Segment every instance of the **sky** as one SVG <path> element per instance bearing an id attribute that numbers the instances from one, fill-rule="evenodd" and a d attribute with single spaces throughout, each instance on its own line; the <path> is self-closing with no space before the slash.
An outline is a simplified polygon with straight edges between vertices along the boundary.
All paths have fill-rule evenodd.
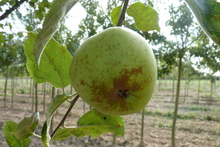
<path id="1" fill-rule="evenodd" d="M 80 2 L 73 6 L 73 7 L 68 13 L 68 18 L 66 21 L 66 25 L 71 31 L 72 29 L 73 34 L 77 32 L 78 28 L 78 24 L 79 25 L 81 20 L 86 17 L 86 12 L 82 6 L 81 7 Z M 166 0 L 168 1 L 163 1 L 159 4 L 161 4 L 159 8 L 157 7 L 153 8 L 158 12 L 159 16 L 159 25 L 161 29 L 160 33 L 164 35 L 165 36 L 169 36 L 171 28 L 167 28 L 169 27 L 165 26 L 165 22 L 168 20 L 169 16 L 168 10 L 168 5 L 172 4 L 177 5 L 180 3 L 176 0 Z M 19 25 L 19 22 L 16 22 L 15 29 L 13 25 L 13 32 L 20 31 L 26 31 L 24 27 L 25 26 L 20 23 Z M 107 0 L 99 0 L 100 5 L 105 9 L 107 5 Z M 6 27 L 3 31 L 7 31 L 12 32 L 9 30 L 10 29 Z M 6 19 L 2 21 L 4 22 L 3 23 L 10 20 Z M 22 11 L 22 6 L 20 9 L 19 7 L 19 11 Z M 2 31 L 1 28 L 0 31 Z M 173 38 L 174 40 L 176 39 L 174 38 Z M 119 3 L 120 5 L 120 2 Z"/>
<path id="2" fill-rule="evenodd" d="M 71 18 L 66 21 L 67 28 L 68 27 L 70 29 L 74 32 L 76 31 L 81 20 L 86 17 L 86 12 L 80 4 L 81 3 L 77 3 L 70 11 L 68 14 L 68 16 Z M 159 24 L 161 28 L 161 33 L 163 33 L 168 34 L 167 27 L 165 27 L 165 23 L 169 17 L 168 11 L 163 8 L 167 8 L 163 6 L 161 7 L 162 9 L 157 10 L 159 14 Z M 105 9 L 107 5 L 107 0 L 99 0 L 99 4 Z M 174 3 L 178 4 L 180 2 L 176 2 L 176 0 L 169 0 L 171 1 L 167 1 L 167 7 L 169 3 Z M 164 16 L 161 16 L 162 15 Z"/>
<path id="3" fill-rule="evenodd" d="M 166 0 L 168 1 L 163 1 L 162 0 L 161 5 L 159 8 L 155 7 L 155 8 L 159 15 L 159 25 L 161 29 L 160 33 L 166 36 L 170 36 L 170 32 L 171 28 L 167 27 L 165 24 L 166 22 L 169 18 L 168 5 L 173 4 L 176 6 L 180 4 L 182 4 L 178 2 L 180 1 L 174 0 Z M 70 11 L 68 14 L 68 16 L 71 18 L 66 21 L 66 26 L 74 32 L 76 32 L 78 28 L 78 26 L 81 20 L 86 17 L 86 13 L 82 6 L 81 7 L 80 3 L 77 3 Z M 101 6 L 103 6 L 105 10 L 105 8 L 107 1 L 105 0 L 99 0 Z M 193 61 L 194 63 L 198 61 L 198 58 L 194 58 L 196 59 L 192 59 L 192 63 Z M 203 69 L 202 72 L 204 72 L 209 73 L 208 69 Z M 219 71 L 216 75 L 220 75 Z M 171 40 L 173 39 L 172 38 L 168 38 Z M 194 20 L 197 22 L 197 21 L 195 18 Z M 176 39 L 174 38 L 173 38 L 174 41 Z M 196 68 L 196 66 L 193 67 Z"/>
<path id="4" fill-rule="evenodd" d="M 69 29 L 73 31 L 73 33 L 77 31 L 78 27 L 79 24 L 82 19 L 86 17 L 86 12 L 82 6 L 81 7 L 80 3 L 75 4 L 72 9 L 67 14 L 69 19 L 66 20 L 66 24 Z M 159 10 L 157 9 L 156 9 L 159 14 L 159 24 L 161 28 L 161 33 L 169 34 L 167 27 L 165 27 L 165 23 L 169 17 L 168 11 L 164 9 L 171 3 L 177 4 L 179 3 L 175 1 L 177 0 L 167 0 L 165 5 L 163 3 Z M 16 25 L 13 26 L 13 30 L 10 30 L 9 27 L 5 27 L 4 30 L 1 30 L 0 28 L 0 31 L 13 32 L 22 31 L 26 31 L 24 27 L 21 22 L 17 21 L 16 20 Z M 99 0 L 99 4 L 105 9 L 107 5 L 107 0 Z M 19 9 L 19 10 L 22 14 L 26 14 L 25 9 L 23 4 Z M 6 23 L 11 20 L 7 18 L 0 22 L 2 23 Z M 3 6 L 3 13 L 5 8 Z M 121 3 L 120 1 L 119 4 Z M 129 0 L 131 1 L 133 0 Z"/>

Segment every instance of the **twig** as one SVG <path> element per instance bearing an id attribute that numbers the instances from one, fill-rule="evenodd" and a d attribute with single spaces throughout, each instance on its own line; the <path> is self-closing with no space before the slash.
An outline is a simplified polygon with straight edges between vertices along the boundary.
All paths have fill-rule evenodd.
<path id="1" fill-rule="evenodd" d="M 52 138 L 60 127 L 63 126 L 65 121 L 71 110 L 75 104 L 79 97 L 79 95 L 76 95 L 76 96 L 72 101 L 70 106 L 64 116 L 61 121 L 56 128 L 51 134 L 50 137 L 51 135 L 51 139 Z"/>
<path id="2" fill-rule="evenodd" d="M 6 9 L 5 13 L 0 16 L 0 21 L 8 17 L 8 15 L 14 11 L 16 9 L 27 0 L 19 0 L 21 1 L 16 1 L 16 4 L 7 10 Z"/>
<path id="3" fill-rule="evenodd" d="M 129 0 L 124 0 L 123 8 L 122 9 L 118 22 L 116 26 L 122 26 L 122 22 L 124 21 L 125 17 L 126 10 L 129 2 Z"/>

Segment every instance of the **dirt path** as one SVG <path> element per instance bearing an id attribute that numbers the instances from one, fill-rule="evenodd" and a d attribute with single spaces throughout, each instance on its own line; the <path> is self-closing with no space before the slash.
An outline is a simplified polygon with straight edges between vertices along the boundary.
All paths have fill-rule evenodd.
<path id="1" fill-rule="evenodd" d="M 176 143 L 178 147 L 220 147 L 220 122 L 216 121 L 211 121 L 205 120 L 201 118 L 196 118 L 194 119 L 178 120 L 177 124 L 176 139 Z M 171 130 L 172 120 L 166 117 L 155 115 L 156 116 L 149 115 L 145 115 L 144 142 L 145 146 L 154 147 L 171 147 Z M 5 121 L 11 119 L 17 122 L 21 121 L 23 117 L 27 116 L 28 118 L 31 114 L 31 99 L 27 100 L 28 96 L 24 94 L 22 95 L 17 95 L 17 100 L 14 104 L 14 109 L 9 108 L 10 106 L 3 108 L 3 101 L 4 100 L 0 99 L 0 147 L 7 147 L 7 143 L 5 142 L 2 130 Z M 116 146 L 129 147 L 134 147 L 139 146 L 141 138 L 141 113 L 131 114 L 133 115 L 124 116 L 125 122 L 125 136 L 116 138 Z M 104 134 L 97 138 L 92 138 L 88 137 L 78 138 L 73 136 L 66 140 L 62 141 L 54 142 L 52 147 L 90 147 L 94 146 L 101 147 L 101 146 L 110 147 L 113 145 L 113 135 L 109 133 L 110 134 Z M 83 113 L 83 104 L 82 100 L 79 100 L 67 120 L 66 124 L 74 125 L 73 122 L 76 122 Z M 173 103 L 165 102 L 162 100 L 155 98 L 148 104 L 147 109 L 148 111 L 152 111 L 157 110 L 163 112 L 163 108 L 166 108 L 173 105 Z M 59 108 L 55 116 L 54 121 L 54 125 L 56 126 L 61 118 L 63 113 L 66 111 L 66 107 L 64 106 Z M 31 147 L 42 147 L 41 140 L 32 136 L 33 142 L 31 143 Z M 39 135 L 42 125 L 45 120 L 45 114 L 42 112 L 40 112 L 40 124 L 36 132 Z M 43 110 L 42 104 L 39 104 L 39 110 Z M 88 104 L 85 110 L 89 109 Z M 8 106 L 10 103 L 8 101 Z"/>

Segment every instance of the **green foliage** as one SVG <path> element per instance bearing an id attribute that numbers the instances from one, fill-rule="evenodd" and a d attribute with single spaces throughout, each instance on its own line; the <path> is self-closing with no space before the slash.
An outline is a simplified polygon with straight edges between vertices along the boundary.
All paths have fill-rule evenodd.
<path id="1" fill-rule="evenodd" d="M 200 111 L 209 111 L 210 109 L 206 107 L 200 106 L 196 106 L 194 105 L 188 108 L 189 110 Z"/>
<path id="2" fill-rule="evenodd" d="M 63 19 L 63 22 L 62 22 L 60 27 L 56 33 L 54 34 L 53 38 L 61 44 L 65 45 L 72 56 L 73 55 L 74 55 L 75 52 L 78 47 L 77 44 L 76 45 L 74 41 L 73 43 L 73 35 L 72 31 L 65 26 L 65 22 Z"/>
<path id="3" fill-rule="evenodd" d="M 16 46 L 13 41 L 13 39 L 12 41 L 14 35 L 12 34 L 10 34 L 4 33 L 2 31 L 1 36 L 2 34 L 0 41 L 0 68 L 2 68 L 6 66 L 7 67 L 11 65 L 17 58 L 17 55 L 18 53 L 15 47 Z"/>
<path id="4" fill-rule="evenodd" d="M 3 128 L 3 132 L 5 136 L 5 138 L 7 142 L 10 147 L 26 147 L 30 145 L 31 141 L 30 136 L 33 135 L 35 129 L 38 123 L 39 119 L 39 115 L 37 112 L 30 117 L 25 117 L 19 124 L 11 120 L 7 121 L 6 122 Z"/>
<path id="5" fill-rule="evenodd" d="M 36 29 L 36 28 L 32 26 L 35 25 L 40 24 L 44 17 L 46 12 L 47 12 L 51 2 L 48 0 L 31 0 L 27 2 L 26 0 L 21 0 L 17 1 L 13 0 L 3 0 L 5 1 L 1 1 L 0 6 L 1 6 L 5 9 L 1 9 L 0 7 L 0 12 L 3 12 L 1 16 L 0 15 L 1 19 L 8 19 L 8 18 L 14 21 L 14 22 L 8 21 L 6 21 L 0 25 L 1 28 L 9 27 L 11 31 L 14 27 L 16 22 L 15 21 L 19 21 L 24 25 L 26 29 L 31 31 Z M 27 11 L 25 13 L 22 9 L 22 12 L 21 13 L 21 7 Z"/>
<path id="6" fill-rule="evenodd" d="M 120 6 L 122 5 L 118 6 L 113 9 L 110 14 L 111 18 L 111 20 L 114 26 L 116 26 L 118 22 L 119 17 L 120 17 L 122 6 Z"/>
<path id="7" fill-rule="evenodd" d="M 18 125 L 16 129 L 13 133 L 14 136 L 19 140 L 23 140 L 33 135 L 34 132 L 38 124 L 39 120 L 39 113 L 35 113 L 30 117 L 25 117 Z"/>
<path id="8" fill-rule="evenodd" d="M 19 89 L 19 90 L 21 94 L 25 94 L 26 93 L 26 89 Z"/>
<path id="9" fill-rule="evenodd" d="M 28 138 L 24 140 L 20 140 L 16 139 L 14 135 L 12 134 L 14 130 L 16 130 L 18 123 L 14 122 L 11 120 L 8 121 L 7 120 L 3 128 L 4 131 L 3 132 L 5 136 L 5 138 L 7 142 L 10 147 L 26 147 L 30 145 L 31 141 L 31 140 L 32 139 Z"/>
<path id="10" fill-rule="evenodd" d="M 78 121 L 76 127 L 71 127 L 69 126 L 65 128 L 60 128 L 56 134 L 53 138 L 54 141 L 58 140 L 62 140 L 67 138 L 71 135 L 73 135 L 79 137 L 88 136 L 88 135 L 92 137 L 97 137 L 105 133 L 111 132 L 115 134 L 117 136 L 123 136 L 124 134 L 124 125 L 123 118 L 119 116 L 111 116 L 103 114 L 94 109 L 92 109 L 81 117 Z"/>
<path id="11" fill-rule="evenodd" d="M 23 48 L 19 45 L 15 50 L 19 48 L 19 52 L 12 56 L 21 56 L 27 57 L 27 69 L 33 79 L 38 83 L 47 82 L 51 83 L 55 87 L 63 89 L 63 94 L 55 96 L 50 103 L 46 113 L 46 119 L 41 132 L 41 137 L 33 133 L 38 123 L 38 117 L 35 115 L 23 119 L 19 124 L 12 121 L 7 121 L 4 127 L 4 132 L 6 139 L 10 146 L 29 146 L 31 141 L 30 136 L 34 135 L 42 138 L 42 141 L 45 146 L 49 146 L 53 141 L 65 139 L 72 135 L 79 137 L 86 136 L 98 137 L 102 134 L 110 132 L 117 136 L 121 136 L 124 135 L 124 122 L 122 117 L 118 116 L 110 116 L 102 114 L 94 109 L 91 110 L 82 116 L 77 122 L 77 126 L 65 126 L 63 121 L 67 117 L 68 113 L 66 113 L 61 122 L 63 124 L 59 126 L 50 134 L 51 119 L 58 107 L 66 101 L 70 100 L 74 95 L 65 94 L 64 87 L 70 84 L 69 73 L 69 65 L 72 57 L 65 47 L 59 44 L 58 42 L 51 38 L 61 25 L 60 30 L 64 30 L 62 35 L 61 31 L 56 34 L 55 37 L 60 42 L 65 45 L 70 49 L 75 50 L 83 40 L 95 34 L 100 30 L 108 28 L 113 26 L 109 17 L 110 12 L 117 4 L 117 0 L 108 1 L 106 10 L 104 10 L 99 6 L 99 2 L 94 0 L 90 1 L 82 0 L 81 4 L 85 9 L 88 15 L 81 22 L 78 33 L 73 37 L 70 31 L 60 23 L 72 6 L 79 0 L 54 0 L 52 4 L 47 0 L 31 0 L 29 3 L 30 8 L 27 8 L 28 14 L 24 16 L 18 10 L 14 11 L 18 18 L 23 21 L 23 23 L 28 31 L 38 31 L 39 26 L 44 18 L 43 27 L 39 34 L 33 33 L 28 33 L 27 39 L 25 40 L 24 44 L 25 56 L 22 50 Z M 131 5 L 127 12 L 136 19 L 136 26 L 141 27 L 142 31 L 147 31 L 144 29 L 153 24 L 154 29 L 158 30 L 159 28 L 155 22 L 151 23 L 146 16 L 145 11 L 154 21 L 158 21 L 157 13 L 150 7 L 136 2 L 135 4 Z M 4 40 L 11 40 L 18 36 L 22 38 L 24 34 L 20 31 L 16 35 L 10 34 L 7 36 L 0 34 L 0 47 L 4 47 L 9 43 Z M 26 62 L 26 58 L 22 58 L 18 61 L 13 61 L 10 65 Z M 9 71 L 12 71 L 16 67 L 10 66 Z M 74 99 L 71 104 L 68 110 L 71 110 L 73 105 Z M 157 38 L 158 34 L 152 34 L 153 38 Z M 9 5 L 14 5 L 15 1 L 11 1 Z M 138 17 L 133 13 L 138 10 Z M 119 15 L 119 9 L 117 9 L 117 13 L 115 17 Z M 140 8 L 144 8 L 144 12 L 139 10 Z M 141 20 L 143 17 L 148 19 Z M 47 14 L 46 18 L 44 17 L 46 12 Z M 47 12 L 48 8 L 52 8 Z M 165 38 L 161 37 L 161 41 Z M 10 2 L 7 0 L 3 1 L 6 2 Z M 2 24 L 0 27 L 5 27 Z M 8 25 L 12 28 L 11 24 Z"/>
<path id="12" fill-rule="evenodd" d="M 220 45 L 220 24 L 220 12 L 219 14 L 220 7 L 220 3 L 215 0 L 186 0 L 186 1 L 188 5 L 191 9 L 195 15 L 200 25 L 208 36 L 217 44 Z"/>
<path id="13" fill-rule="evenodd" d="M 189 10 L 186 5 L 177 5 L 179 6 L 170 5 L 169 8 L 170 17 L 171 17 L 166 23 L 166 25 L 171 27 L 170 36 L 175 39 L 174 40 L 170 40 L 166 39 L 164 41 L 161 45 L 158 50 L 155 50 L 155 55 L 158 60 L 158 76 L 160 77 L 171 72 L 173 68 L 174 67 L 178 65 L 177 61 L 179 61 L 176 59 L 184 58 L 182 59 L 186 58 L 186 55 L 189 55 L 190 46 L 198 39 L 198 37 L 201 33 L 201 31 L 199 27 L 195 26 L 195 24 L 193 21 L 193 16 L 191 12 Z"/>
<path id="14" fill-rule="evenodd" d="M 58 107 L 68 99 L 72 97 L 66 94 L 62 94 L 64 95 L 58 95 L 52 99 L 52 102 L 51 100 L 48 110 L 47 108 L 46 116 L 46 120 L 43 127 L 42 131 L 41 135 L 42 133 L 42 139 L 43 143 L 45 146 L 49 146 L 50 142 L 51 144 L 51 139 L 49 131 L 50 131 L 51 120 L 54 113 Z"/>
<path id="15" fill-rule="evenodd" d="M 158 23 L 159 19 L 158 14 L 151 6 L 148 5 L 147 7 L 145 4 L 138 2 L 135 3 L 130 5 L 128 9 L 127 8 L 127 13 L 128 15 L 133 17 L 135 21 L 135 25 L 137 29 L 146 32 L 151 30 L 155 30 L 160 31 L 160 29 Z"/>
<path id="16" fill-rule="evenodd" d="M 211 43 L 209 39 L 208 38 L 205 34 L 202 34 L 199 38 L 199 39 L 196 43 L 192 50 L 190 50 L 191 56 L 197 57 L 201 57 L 202 58 L 198 61 L 198 65 L 201 69 L 201 67 L 206 68 L 208 67 L 211 71 L 211 75 L 215 74 L 220 68 L 220 50 L 219 46 L 214 43 Z"/>
<path id="17" fill-rule="evenodd" d="M 23 45 L 19 39 L 16 38 L 17 34 L 13 33 L 14 34 L 9 34 L 2 32 L 0 34 L 0 72 L 3 72 L 5 76 L 7 73 L 6 74 L 7 69 L 9 71 L 7 76 L 12 76 L 10 77 L 21 75 L 27 72 L 25 70 L 25 65 L 26 59 L 24 55 Z"/>
<path id="18" fill-rule="evenodd" d="M 55 87 L 59 88 L 63 88 L 68 85 L 70 84 L 69 73 L 69 68 L 72 57 L 65 47 L 60 45 L 58 42 L 53 39 L 51 39 L 46 47 L 44 53 L 43 51 L 41 62 L 39 66 L 38 66 L 34 56 L 34 44 L 37 34 L 32 33 L 28 33 L 28 37 L 25 41 L 25 54 L 27 58 L 27 68 L 31 76 L 36 82 L 40 83 L 45 82 L 49 82 Z"/>
<path id="19" fill-rule="evenodd" d="M 80 2 L 83 7 L 87 13 L 86 17 L 83 19 L 79 25 L 79 27 L 78 32 L 74 35 L 72 40 L 77 48 L 84 40 L 93 35 L 97 34 L 98 30 L 100 30 L 100 31 L 113 26 L 113 25 L 109 17 L 110 13 L 115 6 L 116 8 L 117 2 L 117 0 L 112 0 L 107 2 L 107 9 L 105 10 L 99 5 L 99 1 L 95 0 L 89 0 L 91 1 L 85 0 L 81 0 Z"/>
<path id="20" fill-rule="evenodd" d="M 50 39 L 54 34 L 56 30 L 60 27 L 60 23 L 61 21 L 72 7 L 73 6 L 75 5 L 78 0 L 54 0 L 50 10 L 45 19 L 43 25 L 43 27 L 39 33 L 34 43 L 34 53 L 35 59 L 38 64 L 40 63 L 40 59 L 46 45 Z"/>
<path id="21" fill-rule="evenodd" d="M 200 73 L 196 70 L 195 69 L 192 65 L 194 64 L 189 60 L 191 59 L 186 60 L 183 64 L 182 73 L 183 73 L 183 77 L 188 80 L 190 80 L 198 76 L 199 74 Z"/>

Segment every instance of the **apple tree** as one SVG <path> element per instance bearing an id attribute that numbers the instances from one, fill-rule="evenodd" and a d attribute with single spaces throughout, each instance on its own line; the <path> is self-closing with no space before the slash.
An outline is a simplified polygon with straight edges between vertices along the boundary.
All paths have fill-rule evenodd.
<path id="1" fill-rule="evenodd" d="M 193 0 L 186 0 L 186 2 L 192 11 L 195 15 L 201 27 L 206 34 L 208 36 L 214 41 L 216 45 L 220 46 L 220 41 L 219 31 L 220 33 L 219 24 L 220 26 L 219 11 L 220 3 L 219 1 L 211 0 L 207 1 L 203 0 L 199 1 Z M 197 55 L 201 53 L 203 59 L 202 63 L 205 63 L 211 70 L 211 83 L 212 81 L 210 100 L 212 96 L 213 81 L 214 82 L 213 78 L 213 74 L 219 70 L 219 51 L 218 47 L 214 45 L 210 46 L 209 45 L 211 44 L 208 44 L 209 47 L 199 48 L 199 50 L 204 49 L 204 51 L 203 53 L 199 51 L 200 52 L 194 55 Z M 207 42 L 206 40 L 205 45 Z"/>
<path id="2" fill-rule="evenodd" d="M 206 67 L 209 71 L 211 73 L 209 73 L 211 85 L 210 92 L 210 97 L 209 101 L 211 104 L 212 100 L 213 86 L 215 82 L 215 73 L 219 71 L 220 67 L 219 60 L 220 53 L 219 46 L 212 42 L 211 43 L 209 39 L 204 33 L 200 40 L 204 40 L 202 41 L 198 41 L 194 47 L 191 51 L 192 56 L 197 57 L 201 58 L 200 59 L 198 64 L 201 66 Z"/>
<path id="3" fill-rule="evenodd" d="M 172 66 L 176 64 L 178 65 L 178 73 L 176 93 L 175 106 L 174 111 L 174 115 L 172 127 L 172 136 L 171 134 L 172 140 L 172 146 L 175 147 L 175 129 L 177 116 L 178 112 L 178 108 L 180 92 L 180 85 L 182 73 L 182 65 L 186 54 L 189 53 L 189 48 L 197 39 L 200 34 L 200 29 L 195 27 L 195 23 L 194 23 L 192 14 L 184 3 L 181 4 L 181 0 L 179 6 L 177 6 L 171 5 L 169 8 L 170 18 L 171 16 L 170 20 L 167 21 L 167 25 L 171 27 L 170 36 L 176 41 L 171 41 L 165 42 L 163 46 L 159 49 L 166 50 L 164 51 L 168 54 L 167 58 L 169 59 L 164 61 L 169 61 L 168 63 L 172 65 Z"/>
<path id="4" fill-rule="evenodd" d="M 13 34 L 9 34 L 3 33 L 4 35 L 2 39 L 3 41 L 0 42 L 1 43 L 0 52 L 0 64 L 1 72 L 4 73 L 5 79 L 4 96 L 4 107 L 6 107 L 7 90 L 8 80 L 10 76 L 10 66 L 14 63 L 15 63 L 18 58 L 18 51 L 16 47 L 16 42 L 13 41 Z"/>
<path id="5" fill-rule="evenodd" d="M 98 111 L 94 108 L 86 113 L 76 122 L 76 126 L 65 126 L 65 120 L 78 99 L 85 96 L 82 91 L 78 93 L 79 90 L 73 93 L 67 93 L 64 88 L 69 85 L 71 80 L 75 78 L 69 75 L 69 68 L 72 60 L 77 59 L 77 54 L 71 55 L 67 48 L 59 43 L 54 39 L 52 37 L 57 30 L 61 25 L 61 21 L 72 7 L 78 2 L 77 0 L 73 1 L 67 0 L 54 0 L 48 13 L 45 18 L 42 29 L 37 33 L 30 32 L 24 42 L 25 54 L 27 58 L 27 69 L 33 79 L 38 83 L 42 83 L 47 82 L 51 83 L 54 87 L 62 89 L 62 94 L 59 94 L 53 97 L 46 112 L 46 120 L 41 131 L 41 135 L 35 134 L 35 129 L 39 122 L 39 113 L 35 112 L 31 117 L 25 117 L 19 124 L 11 120 L 7 121 L 4 126 L 4 132 L 6 140 L 11 147 L 18 143 L 27 146 L 31 143 L 30 136 L 40 137 L 44 146 L 51 146 L 52 141 L 56 141 L 66 139 L 70 136 L 73 135 L 77 137 L 88 136 L 97 137 L 102 134 L 109 132 L 113 133 L 117 136 L 124 135 L 124 124 L 122 116 L 104 114 Z M 123 30 L 121 26 L 124 19 L 125 13 L 134 18 L 136 23 L 136 28 L 144 31 L 155 30 L 159 30 L 157 13 L 154 9 L 139 2 L 128 5 L 129 0 L 121 1 L 121 7 L 118 7 L 112 11 L 113 16 L 111 18 L 115 26 L 115 20 L 119 20 L 116 23 L 117 27 L 115 27 Z M 144 65 L 130 71 L 123 70 L 119 73 L 124 74 L 124 80 L 117 82 L 117 78 L 113 80 L 115 84 L 117 83 L 125 88 L 114 91 L 120 97 L 127 98 L 128 96 L 132 96 L 132 91 L 140 86 L 133 76 L 137 75 L 142 70 L 141 74 L 147 74 L 147 67 L 151 68 L 154 73 L 146 77 L 150 77 L 153 82 L 149 90 L 154 90 L 153 86 L 157 76 L 156 72 L 155 63 L 150 66 Z M 59 106 L 66 101 L 69 102 L 69 106 L 63 118 L 57 126 L 57 127 L 50 132 L 51 124 L 54 113 Z M 117 58 L 117 62 L 118 66 L 114 65 L 112 72 L 116 71 L 122 67 L 120 62 L 126 63 L 125 67 L 134 67 L 134 64 L 129 65 L 128 59 L 125 55 L 132 55 L 131 53 L 123 51 L 122 58 Z M 146 46 L 146 40 L 136 33 L 131 30 L 127 29 L 131 40 L 138 37 L 143 39 L 138 39 L 136 43 L 141 42 Z M 152 60 L 154 57 L 153 53 L 149 47 L 142 47 L 143 50 L 148 50 L 139 53 L 143 60 L 148 60 L 144 55 L 149 52 Z M 127 34 L 122 36 L 122 42 L 116 38 L 120 35 L 116 33 L 115 38 L 120 48 L 124 46 L 123 38 L 128 42 Z M 136 84 L 132 85 L 134 89 L 127 89 L 125 84 L 122 83 L 129 79 Z M 103 87 L 90 87 L 90 88 L 98 91 L 102 89 L 101 97 L 102 96 L 106 95 L 107 91 L 103 91 Z M 76 79 L 71 82 L 82 82 L 81 84 L 86 86 L 88 84 L 85 76 L 84 80 Z M 104 44 L 110 47 L 116 47 L 116 44 Z M 80 65 L 76 67 L 75 72 L 80 71 Z M 99 81 L 98 79 L 92 83 L 96 86 Z M 91 57 L 92 53 L 84 55 Z M 139 64 L 143 64 L 146 62 L 136 62 Z M 148 90 L 142 93 L 147 94 Z M 121 54 L 116 54 L 113 56 L 117 56 Z M 129 52 L 133 52 L 132 48 Z M 97 64 L 101 64 L 101 62 L 97 62 Z M 98 67 L 98 65 L 94 65 L 94 67 Z M 91 74 L 89 70 L 87 74 Z M 101 36 L 101 33 L 96 36 Z M 141 91 L 136 94 L 141 94 Z M 100 103 L 100 100 L 95 100 Z M 107 58 L 112 57 L 108 55 Z M 139 80 L 137 81 L 141 82 L 140 77 Z M 150 81 L 146 79 L 145 82 Z M 82 52 L 79 49 L 78 52 Z M 125 58 L 125 60 L 119 60 Z M 103 101 L 107 101 L 104 98 Z"/>

